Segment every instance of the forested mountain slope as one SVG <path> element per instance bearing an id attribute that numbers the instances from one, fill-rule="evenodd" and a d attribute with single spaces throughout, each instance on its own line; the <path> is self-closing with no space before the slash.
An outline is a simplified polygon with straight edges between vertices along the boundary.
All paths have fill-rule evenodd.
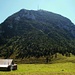
<path id="1" fill-rule="evenodd" d="M 31 10 L 21 9 L 20 11 L 10 16 L 2 23 L 1 22 L 0 29 L 0 57 L 8 58 L 12 56 L 12 58 L 17 58 L 32 57 L 36 57 L 52 55 L 58 52 L 64 55 L 66 53 L 71 53 L 75 54 L 75 26 L 69 19 L 58 14 L 57 14 L 43 10 L 39 10 L 35 11 L 36 10 Z"/>

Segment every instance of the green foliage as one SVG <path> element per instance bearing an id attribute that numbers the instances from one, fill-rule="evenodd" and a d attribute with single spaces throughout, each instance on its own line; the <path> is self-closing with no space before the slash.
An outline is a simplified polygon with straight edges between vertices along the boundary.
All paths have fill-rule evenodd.
<path id="1" fill-rule="evenodd" d="M 8 18 L 1 24 L 0 29 L 0 57 L 9 58 L 19 58 L 17 59 L 21 58 L 21 59 L 33 57 L 39 58 L 40 57 L 49 57 L 47 56 L 51 57 L 54 55 L 52 54 L 61 53 L 63 55 L 69 56 L 70 52 L 71 53 L 75 55 L 75 28 L 74 24 L 72 24 L 70 20 L 64 17 L 50 12 L 44 11 L 32 11 L 34 13 L 32 14 L 31 11 L 28 11 L 27 12 L 35 16 L 35 19 L 30 18 L 22 16 L 23 15 L 27 15 L 22 11 L 19 12 L 13 15 Z M 19 21 L 15 20 L 15 19 L 18 15 L 21 19 Z M 57 57 L 56 55 L 55 57 Z"/>

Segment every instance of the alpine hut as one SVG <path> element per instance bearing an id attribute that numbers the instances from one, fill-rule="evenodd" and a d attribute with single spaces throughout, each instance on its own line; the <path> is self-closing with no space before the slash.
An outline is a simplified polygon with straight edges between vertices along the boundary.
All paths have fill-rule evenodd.
<path id="1" fill-rule="evenodd" d="M 17 70 L 17 64 L 14 64 L 13 59 L 0 59 L 0 71 L 6 71 Z"/>

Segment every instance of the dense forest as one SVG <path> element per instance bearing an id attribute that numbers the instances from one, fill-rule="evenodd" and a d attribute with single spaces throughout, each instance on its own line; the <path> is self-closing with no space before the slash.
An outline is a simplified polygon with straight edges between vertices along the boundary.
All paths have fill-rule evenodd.
<path id="1" fill-rule="evenodd" d="M 70 56 L 70 52 L 71 53 L 75 55 L 75 26 L 69 19 L 58 14 L 57 14 L 43 10 L 39 10 L 35 11 L 36 10 L 29 10 L 23 9 L 18 12 L 10 16 L 2 23 L 1 22 L 0 29 L 0 58 L 18 58 L 16 59 L 23 58 L 21 59 L 25 58 L 36 57 L 36 58 L 43 57 L 53 57 L 51 56 L 57 53 L 61 53 L 63 55 Z"/>

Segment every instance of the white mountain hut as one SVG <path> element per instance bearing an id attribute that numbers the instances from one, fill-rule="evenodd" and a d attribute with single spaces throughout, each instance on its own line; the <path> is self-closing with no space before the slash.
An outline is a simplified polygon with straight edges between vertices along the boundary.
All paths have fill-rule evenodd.
<path id="1" fill-rule="evenodd" d="M 0 71 L 6 71 L 17 70 L 17 64 L 14 64 L 13 59 L 0 59 Z"/>

